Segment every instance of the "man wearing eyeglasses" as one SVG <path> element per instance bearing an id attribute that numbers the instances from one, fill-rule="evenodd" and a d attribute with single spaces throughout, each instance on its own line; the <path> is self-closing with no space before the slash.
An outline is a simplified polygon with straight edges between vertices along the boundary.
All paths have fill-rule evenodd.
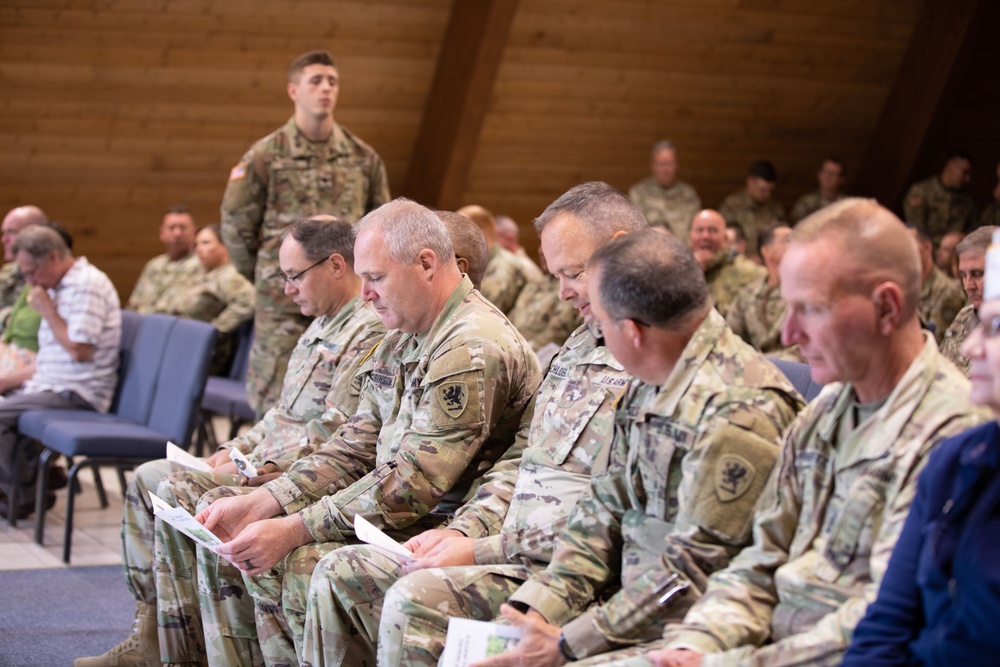
<path id="1" fill-rule="evenodd" d="M 986 253 L 991 243 L 996 226 L 985 226 L 975 230 L 962 239 L 955 247 L 958 263 L 959 278 L 969 303 L 960 310 L 945 333 L 940 352 L 952 362 L 969 378 L 970 372 L 969 359 L 962 354 L 963 343 L 975 327 L 979 325 L 978 310 L 982 303 L 983 297 Z"/>
<path id="2" fill-rule="evenodd" d="M 231 171 L 222 204 L 221 232 L 235 267 L 256 286 L 257 292 L 254 326 L 255 335 L 247 372 L 247 401 L 260 416 L 278 400 L 288 360 L 296 341 L 309 322 L 285 293 L 279 275 L 278 254 L 282 232 L 297 220 L 317 214 L 332 214 L 352 223 L 390 198 L 384 165 L 377 152 L 333 119 L 341 81 L 331 55 L 325 51 L 310 51 L 298 57 L 289 67 L 287 92 L 294 105 L 294 116 L 281 128 L 254 144 Z"/>

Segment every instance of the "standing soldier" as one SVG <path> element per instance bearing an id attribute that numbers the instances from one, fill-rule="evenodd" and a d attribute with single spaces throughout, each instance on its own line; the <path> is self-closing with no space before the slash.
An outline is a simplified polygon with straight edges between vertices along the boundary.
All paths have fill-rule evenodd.
<path id="1" fill-rule="evenodd" d="M 253 145 L 232 170 L 222 203 L 222 234 L 236 268 L 257 286 L 255 318 L 255 335 L 247 373 L 247 399 L 259 416 L 276 403 L 291 352 L 309 321 L 285 294 L 278 263 L 278 250 L 282 233 L 297 220 L 317 214 L 329 214 L 353 222 L 389 199 L 388 183 L 382 160 L 372 148 L 333 120 L 339 89 L 339 76 L 331 55 L 325 51 L 310 51 L 295 59 L 288 70 L 287 92 L 294 105 L 294 116 L 282 127 Z"/>

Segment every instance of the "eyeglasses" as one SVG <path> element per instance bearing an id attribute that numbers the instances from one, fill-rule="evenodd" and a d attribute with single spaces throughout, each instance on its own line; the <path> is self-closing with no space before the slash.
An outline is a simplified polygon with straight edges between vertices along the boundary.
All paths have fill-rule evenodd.
<path id="1" fill-rule="evenodd" d="M 630 320 L 639 326 L 646 327 L 652 326 L 641 320 L 631 317 L 623 317 L 621 318 L 614 318 L 603 322 L 599 320 L 595 319 L 590 320 L 587 324 L 588 329 L 596 338 L 600 339 L 604 338 L 604 330 L 607 323 L 614 322 L 619 322 L 625 320 Z"/>
<path id="2" fill-rule="evenodd" d="M 302 276 L 312 269 L 321 264 L 329 259 L 328 257 L 324 257 L 303 270 L 292 276 L 288 276 L 283 272 L 279 271 L 279 275 L 284 282 L 295 286 L 299 286 Z"/>

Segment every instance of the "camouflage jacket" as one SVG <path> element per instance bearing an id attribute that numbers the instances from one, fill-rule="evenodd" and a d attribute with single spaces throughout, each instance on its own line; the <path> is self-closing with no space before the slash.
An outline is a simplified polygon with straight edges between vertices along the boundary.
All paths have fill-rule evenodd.
<path id="1" fill-rule="evenodd" d="M 145 266 L 130 296 L 126 307 L 141 314 L 155 313 L 172 313 L 173 309 L 172 305 L 180 294 L 200 284 L 205 274 L 202 264 L 193 252 L 181 260 L 173 261 L 165 254 L 153 258 Z"/>
<path id="2" fill-rule="evenodd" d="M 940 348 L 941 354 L 951 361 L 968 378 L 970 374 L 969 359 L 962 354 L 961 349 L 964 342 L 969 335 L 980 323 L 975 309 L 970 302 L 959 312 L 947 330 Z"/>
<path id="3" fill-rule="evenodd" d="M 767 273 L 765 268 L 742 256 L 733 257 L 729 253 L 728 249 L 724 249 L 715 256 L 705 271 L 705 278 L 716 308 L 723 316 L 728 316 L 729 309 L 735 300 L 738 293 L 757 279 L 766 278 Z"/>
<path id="4" fill-rule="evenodd" d="M 936 240 L 949 231 L 970 231 L 975 217 L 975 205 L 971 197 L 963 192 L 945 188 L 938 177 L 934 176 L 911 186 L 906 194 L 904 202 L 905 221 L 922 226 Z"/>
<path id="5" fill-rule="evenodd" d="M 256 285 L 258 292 L 258 307 L 266 307 L 297 316 L 298 307 L 284 295 L 278 262 L 281 234 L 296 221 L 317 214 L 335 215 L 353 223 L 370 211 L 389 200 L 388 182 L 382 160 L 374 150 L 344 127 L 336 124 L 327 142 L 311 142 L 303 136 L 292 117 L 284 126 L 254 144 L 231 171 L 221 207 L 221 234 L 236 269 Z"/>
<path id="6" fill-rule="evenodd" d="M 11 261 L 0 267 L 0 309 L 9 308 L 13 306 L 24 287 L 27 283 L 16 262 Z"/>
<path id="7" fill-rule="evenodd" d="M 515 255 L 498 244 L 495 244 L 490 254 L 486 270 L 482 280 L 481 292 L 489 301 L 506 314 L 511 311 L 521 291 L 528 282 L 522 261 Z"/>
<path id="8" fill-rule="evenodd" d="M 789 217 L 789 221 L 793 225 L 809 215 L 845 197 L 845 195 L 839 193 L 831 199 L 824 198 L 819 190 L 805 195 L 798 199 L 791 210 Z"/>
<path id="9" fill-rule="evenodd" d="M 283 468 L 322 445 L 356 410 L 360 397 L 360 378 L 357 374 L 363 359 L 386 333 L 378 315 L 357 297 L 348 302 L 333 316 L 326 315 L 316 318 L 300 338 L 291 356 L 279 401 L 248 432 L 220 446 L 224 448 L 237 448 L 248 457 L 255 466 L 271 461 Z"/>
<path id="10" fill-rule="evenodd" d="M 248 280 L 235 270 L 230 262 L 203 274 L 199 282 L 185 290 L 175 290 L 164 311 L 178 316 L 210 323 L 222 333 L 232 333 L 240 324 L 254 316 L 255 292 Z"/>
<path id="11" fill-rule="evenodd" d="M 630 187 L 628 196 L 642 212 L 650 226 L 663 226 L 684 242 L 688 243 L 688 229 L 693 218 L 701 209 L 701 201 L 694 188 L 686 183 L 677 180 L 670 188 L 664 188 L 652 175 Z"/>
<path id="12" fill-rule="evenodd" d="M 781 330 L 786 311 L 786 305 L 780 294 L 780 285 L 768 286 L 768 276 L 763 276 L 739 291 L 726 316 L 727 323 L 734 332 L 756 349 L 765 354 L 769 354 L 784 349 L 781 340 Z"/>
<path id="13" fill-rule="evenodd" d="M 265 485 L 288 513 L 298 512 L 316 541 L 344 541 L 353 531 L 353 516 L 360 514 L 382 529 L 426 528 L 434 525 L 474 496 L 479 478 L 513 444 L 522 416 L 531 401 L 541 379 L 537 359 L 515 328 L 464 277 L 431 327 L 418 335 L 391 330 L 363 366 L 361 397 L 357 411 L 320 450 L 294 464 L 285 475 Z"/>
<path id="14" fill-rule="evenodd" d="M 510 321 L 529 342 L 534 350 L 539 350 L 550 342 L 561 346 L 575 329 L 583 323 L 583 316 L 569 301 L 562 301 L 559 297 L 559 280 L 553 276 L 547 275 L 539 282 L 528 283 L 522 290 L 509 315 Z"/>
<path id="15" fill-rule="evenodd" d="M 475 540 L 476 564 L 520 564 L 530 567 L 542 567 L 550 560 L 555 536 L 565 525 L 567 516 L 578 498 L 587 487 L 592 471 L 606 466 L 605 451 L 613 436 L 615 409 L 632 378 L 613 357 L 608 349 L 598 343 L 587 327 L 580 327 L 552 361 L 539 389 L 531 411 L 526 411 L 517 442 L 485 479 L 505 478 L 505 485 L 514 490 L 504 496 L 481 494 L 458 511 L 449 526 L 468 535 L 489 535 Z"/>
<path id="16" fill-rule="evenodd" d="M 940 345 L 945 337 L 947 329 L 966 303 L 965 293 L 958 283 L 946 275 L 935 266 L 922 283 L 919 304 L 919 313 L 924 323 L 933 325 L 936 340 Z"/>
<path id="17" fill-rule="evenodd" d="M 683 625 L 670 626 L 664 636 L 674 648 L 686 647 L 704 652 L 703 666 L 734 665 L 774 666 L 839 664 L 854 627 L 874 598 L 915 491 L 917 477 L 929 453 L 943 440 L 982 422 L 986 417 L 968 402 L 969 382 L 939 354 L 929 335 L 922 350 L 880 408 L 861 424 L 854 424 L 855 395 L 850 385 L 831 384 L 804 410 L 786 434 L 776 472 L 769 481 L 768 504 L 757 513 L 753 527 L 754 543 L 710 579 L 707 592 L 685 617 Z"/>
<path id="18" fill-rule="evenodd" d="M 979 226 L 1000 226 L 1000 201 L 994 200 L 987 205 L 982 212 L 979 221 Z"/>
<path id="19" fill-rule="evenodd" d="M 759 244 L 758 240 L 760 231 L 772 224 L 785 220 L 785 212 L 783 206 L 773 199 L 761 204 L 752 199 L 745 188 L 726 197 L 720 205 L 719 212 L 725 219 L 727 223 L 736 222 L 740 224 L 744 231 L 747 241 L 746 253 L 748 257 L 757 257 Z"/>
<path id="20" fill-rule="evenodd" d="M 752 513 L 777 455 L 780 435 L 803 404 L 786 377 L 730 331 L 718 312 L 712 311 L 689 342 L 664 385 L 654 386 L 634 381 L 616 417 L 617 427 L 607 469 L 593 474 L 588 492 L 579 500 L 559 538 L 549 568 L 532 576 L 510 599 L 539 611 L 550 623 L 563 625 L 562 632 L 577 657 L 604 653 L 613 647 L 653 640 L 670 618 L 679 620 L 712 571 L 723 566 L 749 539 Z M 674 573 L 691 588 L 668 605 L 657 603 Z M 621 588 L 603 603 L 587 608 L 599 596 L 613 590 L 618 583 Z"/>

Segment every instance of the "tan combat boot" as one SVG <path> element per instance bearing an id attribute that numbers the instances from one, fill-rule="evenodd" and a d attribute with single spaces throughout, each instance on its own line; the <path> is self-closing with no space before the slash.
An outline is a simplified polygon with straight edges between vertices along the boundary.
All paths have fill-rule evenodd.
<path id="1" fill-rule="evenodd" d="M 161 667 L 157 630 L 156 606 L 138 602 L 130 636 L 101 656 L 79 658 L 74 661 L 74 667 Z"/>

